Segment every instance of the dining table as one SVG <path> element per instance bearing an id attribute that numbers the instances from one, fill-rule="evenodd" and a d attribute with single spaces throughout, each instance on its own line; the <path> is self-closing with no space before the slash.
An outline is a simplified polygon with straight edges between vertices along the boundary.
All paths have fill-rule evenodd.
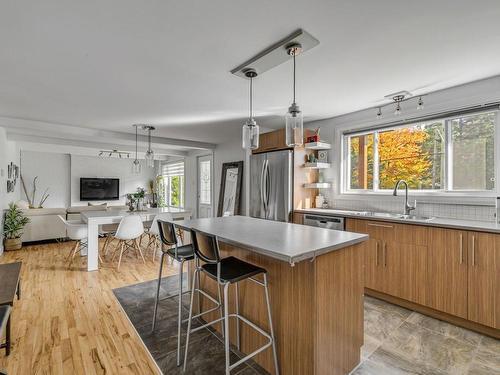
<path id="1" fill-rule="evenodd" d="M 87 257 L 87 271 L 96 271 L 99 267 L 98 261 L 99 241 L 99 226 L 107 224 L 118 224 L 126 215 L 139 215 L 143 222 L 152 221 L 157 214 L 164 213 L 169 213 L 173 221 L 190 219 L 192 214 L 191 209 L 172 207 L 166 207 L 164 208 L 151 208 L 137 211 L 119 210 L 109 209 L 105 211 L 89 211 L 81 213 L 82 221 L 87 224 L 88 230 L 87 247 L 82 248 L 81 255 Z"/>

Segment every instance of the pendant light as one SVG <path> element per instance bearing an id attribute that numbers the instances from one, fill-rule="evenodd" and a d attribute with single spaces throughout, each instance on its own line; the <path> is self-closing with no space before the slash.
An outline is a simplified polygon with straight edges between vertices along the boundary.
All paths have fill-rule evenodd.
<path id="1" fill-rule="evenodd" d="M 303 116 L 295 100 L 296 88 L 296 56 L 302 52 L 302 47 L 299 43 L 290 45 L 287 49 L 287 54 L 293 57 L 293 102 L 289 108 L 285 117 L 286 125 L 286 143 L 289 147 L 300 146 L 303 144 Z"/>
<path id="2" fill-rule="evenodd" d="M 249 78 L 250 83 L 249 85 L 250 89 L 249 96 L 249 117 L 243 126 L 242 131 L 242 147 L 245 149 L 249 149 L 251 150 L 259 148 L 259 127 L 253 117 L 253 78 L 257 77 L 257 72 L 253 69 L 247 69 L 244 73 L 247 78 Z"/>
<path id="3" fill-rule="evenodd" d="M 145 154 L 146 164 L 148 167 L 153 168 L 154 166 L 154 153 L 151 147 L 151 131 L 155 130 L 155 127 L 147 125 L 145 125 L 141 128 L 144 130 L 147 130 L 148 134 L 148 149 Z"/>
<path id="4" fill-rule="evenodd" d="M 140 126 L 136 124 L 132 126 L 136 127 L 135 128 L 135 158 L 132 164 L 132 173 L 135 174 L 140 174 L 141 172 L 141 165 L 139 160 L 138 159 L 138 126 Z"/>

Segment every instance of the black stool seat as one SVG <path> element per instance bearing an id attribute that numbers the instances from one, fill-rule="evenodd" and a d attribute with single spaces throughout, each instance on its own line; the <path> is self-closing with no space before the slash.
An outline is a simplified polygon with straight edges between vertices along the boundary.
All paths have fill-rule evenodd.
<path id="1" fill-rule="evenodd" d="M 177 260 L 182 259 L 186 260 L 190 260 L 194 259 L 194 250 L 191 244 L 188 245 L 178 246 L 177 251 L 177 258 L 175 255 L 175 248 L 169 248 L 165 251 L 168 255 Z"/>
<path id="2" fill-rule="evenodd" d="M 225 282 L 234 283 L 256 275 L 262 273 L 266 273 L 266 270 L 262 268 L 246 262 L 231 256 L 220 260 L 220 280 L 225 283 Z M 217 280 L 217 264 L 209 264 L 202 264 L 202 268 L 213 279 Z"/>

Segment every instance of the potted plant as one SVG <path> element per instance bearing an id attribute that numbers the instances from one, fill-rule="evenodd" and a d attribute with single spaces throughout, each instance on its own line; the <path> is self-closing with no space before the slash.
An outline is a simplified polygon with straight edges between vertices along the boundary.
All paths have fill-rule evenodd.
<path id="1" fill-rule="evenodd" d="M 11 202 L 8 209 L 6 210 L 4 224 L 4 237 L 5 235 L 4 246 L 5 250 L 9 251 L 12 250 L 19 250 L 22 246 L 21 235 L 22 237 L 22 231 L 26 224 L 30 221 L 16 205 L 16 204 Z"/>

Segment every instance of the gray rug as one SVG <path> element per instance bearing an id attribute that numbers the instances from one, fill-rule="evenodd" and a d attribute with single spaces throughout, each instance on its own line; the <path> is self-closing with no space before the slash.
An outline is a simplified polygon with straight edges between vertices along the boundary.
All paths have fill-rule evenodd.
<path id="1" fill-rule="evenodd" d="M 113 290 L 114 294 L 158 366 L 165 375 L 182 374 L 182 367 L 176 367 L 177 347 L 177 317 L 178 301 L 176 297 L 169 299 L 160 300 L 156 328 L 152 333 L 152 320 L 157 280 L 146 282 L 119 288 Z M 187 369 L 186 374 L 224 374 L 225 357 L 224 352 L 224 346 L 220 338 L 207 329 L 192 334 L 190 340 Z M 177 293 L 178 287 L 178 276 L 171 276 L 162 279 L 160 298 Z M 231 372 L 234 375 L 268 374 L 254 362 L 242 364 Z M 185 294 L 183 299 L 184 313 L 183 319 L 188 318 L 189 300 L 189 294 Z M 181 342 L 181 357 L 183 360 L 184 352 L 185 337 L 187 326 L 187 321 L 183 326 Z M 231 358 L 231 363 L 237 362 L 238 356 L 233 352 Z M 184 285 L 188 285 L 185 273 L 184 278 Z M 193 323 L 193 327 L 200 326 L 199 322 Z"/>

